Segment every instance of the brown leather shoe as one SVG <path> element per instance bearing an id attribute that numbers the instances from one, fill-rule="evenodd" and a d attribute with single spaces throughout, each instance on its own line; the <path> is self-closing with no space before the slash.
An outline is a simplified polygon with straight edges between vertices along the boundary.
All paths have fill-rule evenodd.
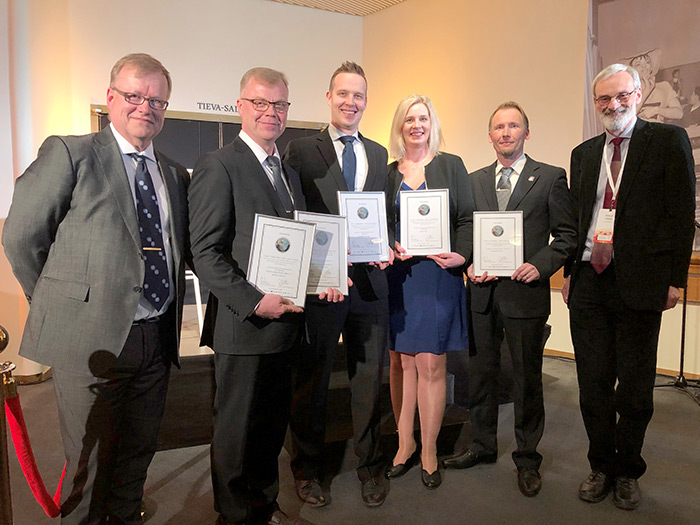
<path id="1" fill-rule="evenodd" d="M 387 490 L 383 476 L 375 476 L 361 483 L 362 484 L 361 493 L 364 504 L 368 507 L 377 507 L 383 504 L 387 495 Z"/>
<path id="2" fill-rule="evenodd" d="M 518 487 L 522 494 L 527 497 L 534 497 L 540 492 L 542 485 L 541 477 L 539 472 L 537 469 L 526 467 L 518 468 Z"/>
<path id="3" fill-rule="evenodd" d="M 597 503 L 605 499 L 610 491 L 612 479 L 602 471 L 593 470 L 586 479 L 580 484 L 578 495 L 581 500 L 592 503 Z"/>
<path id="4" fill-rule="evenodd" d="M 615 479 L 613 491 L 613 502 L 616 507 L 625 510 L 634 510 L 639 504 L 641 500 L 641 494 L 637 479 L 620 476 Z"/>
<path id="5" fill-rule="evenodd" d="M 310 480 L 294 480 L 297 497 L 312 507 L 321 507 L 327 505 L 328 503 L 323 493 L 323 491 L 318 481 L 314 479 Z"/>

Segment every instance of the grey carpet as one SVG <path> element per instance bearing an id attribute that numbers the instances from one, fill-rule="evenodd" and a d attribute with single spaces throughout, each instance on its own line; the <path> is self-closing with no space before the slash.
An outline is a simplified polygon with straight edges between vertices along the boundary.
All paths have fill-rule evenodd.
<path id="1" fill-rule="evenodd" d="M 510 458 L 514 445 L 512 403 L 501 406 L 499 424 L 499 459 L 495 465 L 478 466 L 469 470 L 444 472 L 443 486 L 434 491 L 425 490 L 420 481 L 420 469 L 414 468 L 403 478 L 392 482 L 388 499 L 384 505 L 375 509 L 364 508 L 360 498 L 360 485 L 352 469 L 355 463 L 351 444 L 339 445 L 343 458 L 338 473 L 330 482 L 331 505 L 316 510 L 303 506 L 294 494 L 288 455 L 283 451 L 280 457 L 281 491 L 278 503 L 288 514 L 301 516 L 319 525 L 364 524 L 542 524 L 694 524 L 700 522 L 700 407 L 680 392 L 670 389 L 657 389 L 655 395 L 655 414 L 648 430 L 644 452 L 649 468 L 640 482 L 644 498 L 640 508 L 630 513 L 616 509 L 610 498 L 598 504 L 587 504 L 577 499 L 577 486 L 588 473 L 585 433 L 578 408 L 575 366 L 572 361 L 548 358 L 544 362 L 545 401 L 547 422 L 540 450 L 544 456 L 542 492 L 533 499 L 524 498 L 517 489 L 515 468 Z M 148 525 L 214 524 L 216 517 L 210 480 L 208 445 L 158 452 L 151 467 L 146 488 L 146 502 L 150 515 Z M 20 394 L 39 467 L 52 491 L 56 487 L 63 461 L 52 383 L 20 387 Z M 11 449 L 10 458 L 15 525 L 40 525 L 58 522 L 45 517 L 33 499 L 19 469 L 16 457 Z M 660 377 L 660 383 L 669 379 Z"/>

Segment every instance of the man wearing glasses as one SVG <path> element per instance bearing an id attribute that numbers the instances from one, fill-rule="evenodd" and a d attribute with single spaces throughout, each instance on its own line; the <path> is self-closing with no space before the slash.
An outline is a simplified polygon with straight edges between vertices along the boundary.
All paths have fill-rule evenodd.
<path id="1" fill-rule="evenodd" d="M 656 368 L 656 355 L 662 312 L 675 306 L 686 283 L 694 233 L 695 186 L 694 165 L 689 139 L 685 131 L 676 126 L 644 121 L 635 115 L 642 98 L 639 74 L 631 67 L 615 63 L 600 72 L 592 83 L 595 106 L 606 132 L 574 148 L 571 158 L 571 194 L 578 225 L 579 242 L 576 254 L 565 268 L 568 277 L 561 292 L 570 309 L 570 324 L 577 365 L 581 410 L 589 441 L 588 457 L 592 472 L 579 488 L 579 499 L 593 503 L 602 501 L 613 488 L 613 503 L 621 509 L 632 510 L 641 502 L 638 481 L 647 468 L 641 454 L 645 432 L 653 412 L 653 391 Z"/>
<path id="2" fill-rule="evenodd" d="M 278 507 L 278 461 L 289 418 L 291 382 L 290 369 L 292 351 L 298 346 L 302 309 L 279 295 L 262 292 L 246 280 L 255 214 L 291 218 L 295 209 L 305 210 L 305 202 L 297 173 L 281 161 L 275 142 L 285 130 L 289 105 L 287 80 L 282 72 L 260 67 L 251 69 L 242 77 L 237 105 L 242 122 L 242 130 L 232 143 L 214 152 L 203 155 L 196 163 L 189 192 L 191 241 L 194 264 L 199 277 L 212 292 L 207 307 L 202 343 L 213 348 L 215 355 L 216 394 L 214 404 L 214 432 L 211 449 L 212 477 L 216 510 L 219 514 L 217 523 L 306 523 L 286 516 Z"/>
<path id="3" fill-rule="evenodd" d="M 107 101 L 111 125 L 96 134 L 48 138 L 41 147 L 37 158 L 16 182 L 13 202 L 3 231 L 4 250 L 31 305 L 20 350 L 21 355 L 52 367 L 66 461 L 61 507 L 62 523 L 141 523 L 140 506 L 148 467 L 155 451 L 171 363 L 178 363 L 179 333 L 184 292 L 184 260 L 187 255 L 187 187 L 190 180 L 186 170 L 155 150 L 152 141 L 162 128 L 171 90 L 171 76 L 159 61 L 146 54 L 129 54 L 118 61 L 112 69 Z"/>

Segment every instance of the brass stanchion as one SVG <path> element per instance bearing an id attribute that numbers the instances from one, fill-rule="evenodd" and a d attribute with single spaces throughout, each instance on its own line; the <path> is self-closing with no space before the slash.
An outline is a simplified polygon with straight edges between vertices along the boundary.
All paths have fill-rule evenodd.
<path id="1" fill-rule="evenodd" d="M 1 378 L 0 391 L 0 473 L 2 473 L 0 480 L 0 525 L 13 525 L 8 454 L 7 433 L 5 409 L 5 399 L 17 396 L 16 384 L 12 375 L 15 365 L 9 362 L 0 364 L 0 374 Z M 4 327 L 0 326 L 0 353 L 6 348 L 9 342 L 9 336 Z"/>

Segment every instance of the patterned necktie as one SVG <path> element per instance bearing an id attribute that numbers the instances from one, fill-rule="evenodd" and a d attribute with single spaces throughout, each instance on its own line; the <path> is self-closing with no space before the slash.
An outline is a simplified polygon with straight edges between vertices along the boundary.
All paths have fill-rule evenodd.
<path id="1" fill-rule="evenodd" d="M 595 271 L 599 274 L 603 272 L 609 265 L 612 260 L 613 250 L 613 243 L 594 242 L 592 249 L 590 262 Z M 613 184 L 616 184 L 621 168 L 621 153 L 620 144 L 624 139 L 621 137 L 617 137 L 612 140 L 614 148 L 613 154 L 610 165 L 610 168 Z M 603 206 L 603 209 L 610 209 L 616 206 L 616 202 L 613 202 L 613 191 L 609 180 L 606 184 Z"/>
<path id="2" fill-rule="evenodd" d="M 341 142 L 344 144 L 344 149 L 342 154 L 343 172 L 348 191 L 355 191 L 356 158 L 353 145 L 354 137 L 345 135 L 340 137 Z"/>
<path id="3" fill-rule="evenodd" d="M 272 172 L 275 190 L 287 213 L 290 213 L 294 208 L 290 195 L 282 178 L 281 170 L 281 166 L 278 158 L 274 156 L 268 156 L 266 160 Z"/>
<path id="4" fill-rule="evenodd" d="M 513 169 L 512 167 L 503 167 L 501 170 L 501 176 L 498 182 L 496 191 L 498 203 L 499 211 L 504 211 L 506 208 L 511 195 L 512 186 L 509 178 L 512 173 Z"/>
<path id="5" fill-rule="evenodd" d="M 146 165 L 146 157 L 136 154 L 130 154 L 137 162 L 135 173 L 135 187 L 137 215 L 145 265 L 144 286 L 144 297 L 158 312 L 169 297 L 169 283 L 167 263 L 164 247 L 160 215 L 157 198 L 151 177 Z"/>

